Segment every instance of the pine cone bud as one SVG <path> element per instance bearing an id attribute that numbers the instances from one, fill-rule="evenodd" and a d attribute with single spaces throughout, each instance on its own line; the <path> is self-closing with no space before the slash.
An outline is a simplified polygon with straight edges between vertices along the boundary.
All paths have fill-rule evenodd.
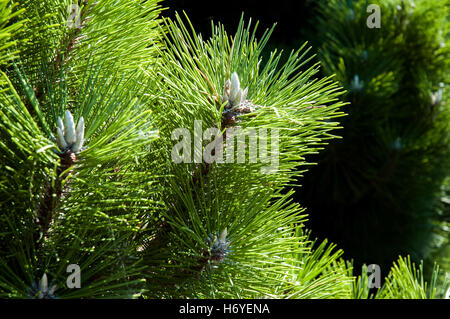
<path id="1" fill-rule="evenodd" d="M 60 116 L 57 120 L 57 129 L 56 142 L 60 150 L 61 154 L 65 153 L 69 150 L 74 153 L 78 153 L 81 151 L 84 141 L 84 137 L 85 125 L 83 117 L 81 117 L 75 130 L 74 120 L 72 115 L 70 111 L 66 110 L 64 119 L 64 123 Z"/>

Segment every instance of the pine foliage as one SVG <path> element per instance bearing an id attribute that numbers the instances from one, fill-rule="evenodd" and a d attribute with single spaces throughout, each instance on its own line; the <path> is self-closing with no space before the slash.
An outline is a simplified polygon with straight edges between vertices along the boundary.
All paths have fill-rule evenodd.
<path id="1" fill-rule="evenodd" d="M 157 79 L 158 92 L 165 92 L 159 100 L 162 111 L 160 136 L 163 154 L 157 157 L 166 160 L 167 189 L 164 195 L 167 208 L 162 214 L 165 230 L 152 233 L 143 252 L 145 260 L 154 265 L 149 271 L 149 296 L 170 296 L 184 297 L 191 296 L 216 298 L 280 296 L 273 291 L 274 284 L 283 287 L 278 294 L 288 291 L 295 295 L 297 281 L 286 281 L 284 273 L 300 271 L 301 262 L 292 257 L 300 254 L 306 259 L 312 249 L 303 236 L 295 235 L 293 226 L 302 223 L 304 219 L 298 206 L 289 202 L 290 192 L 284 195 L 279 192 L 292 180 L 303 155 L 315 151 L 320 140 L 331 137 L 328 132 L 338 124 L 330 120 L 341 114 L 336 110 L 341 104 L 336 98 L 341 92 L 331 79 L 311 80 L 312 75 L 317 72 L 317 65 L 303 72 L 294 73 L 306 62 L 304 48 L 292 53 L 288 63 L 276 71 L 279 56 L 274 53 L 270 61 L 262 68 L 260 54 L 270 34 L 270 29 L 257 41 L 254 30 L 241 20 L 235 35 L 229 36 L 221 25 L 212 25 L 212 36 L 206 41 L 178 17 L 177 21 L 165 21 L 167 51 L 161 52 L 161 65 L 148 75 Z M 216 128 L 219 133 L 231 134 L 226 129 L 239 125 L 243 131 L 236 136 L 245 136 L 247 128 L 279 129 L 279 165 L 274 173 L 270 174 L 263 170 L 267 163 L 250 163 L 248 150 L 243 163 L 237 163 L 238 157 L 231 163 L 181 163 L 167 162 L 173 145 L 172 133 L 175 128 L 187 128 L 194 137 L 194 121 L 199 121 L 203 128 Z M 235 71 L 239 75 L 240 85 L 248 88 L 248 100 L 254 109 L 251 113 L 235 115 L 236 119 L 229 119 L 222 99 L 225 83 Z M 220 233 L 225 229 L 229 232 L 230 250 L 221 263 L 215 264 L 208 247 L 208 237 Z M 335 260 L 339 256 L 328 253 L 317 255 L 314 260 Z M 173 243 L 164 256 L 161 252 L 161 243 Z M 318 263 L 312 268 L 319 276 L 321 267 Z M 226 149 L 224 160 L 230 153 L 234 157 L 236 152 Z M 204 152 L 203 148 L 196 150 L 194 143 L 189 143 L 195 151 Z M 162 282 L 168 285 L 160 292 Z M 162 264 L 166 272 L 158 272 Z M 321 245 L 320 251 L 328 249 Z"/>
<path id="2" fill-rule="evenodd" d="M 357 292 L 351 264 L 341 259 L 343 252 L 327 241 L 317 242 L 304 227 L 307 218 L 302 207 L 292 200 L 294 180 L 308 163 L 304 157 L 318 152 L 335 134 L 345 103 L 340 100 L 344 90 L 330 77 L 320 78 L 318 64 L 306 67 L 313 57 L 305 45 L 289 54 L 285 64 L 280 65 L 281 53 L 274 52 L 266 63 L 262 63 L 261 53 L 273 30 L 267 30 L 260 37 L 256 28 L 242 18 L 234 35 L 229 35 L 221 24 L 212 24 L 212 36 L 207 39 L 196 33 L 188 19 L 160 20 L 160 1 L 78 1 L 79 19 L 73 16 L 69 1 L 29 1 L 16 5 L 0 0 L 0 49 L 1 55 L 0 131 L 0 297 L 13 298 L 347 298 L 369 294 Z M 226 148 L 223 155 L 233 161 L 219 163 L 220 149 L 208 152 L 217 161 L 193 160 L 208 151 L 206 143 L 198 145 L 193 138 L 182 145 L 192 150 L 192 161 L 179 163 L 174 160 L 175 130 L 182 129 L 193 137 L 198 124 L 216 135 L 230 136 L 232 127 L 244 143 L 239 150 Z M 408 297 L 434 297 L 434 285 L 430 293 L 410 263 L 401 259 L 378 296 L 385 298 Z M 276 162 L 251 160 L 252 129 L 267 130 L 267 136 L 258 136 L 258 146 L 267 141 L 270 156 L 278 155 Z M 66 281 L 70 264 L 80 266 L 81 284 L 79 288 L 70 288 Z M 64 143 L 80 143 L 70 149 Z M 410 281 L 419 288 L 411 292 Z"/>

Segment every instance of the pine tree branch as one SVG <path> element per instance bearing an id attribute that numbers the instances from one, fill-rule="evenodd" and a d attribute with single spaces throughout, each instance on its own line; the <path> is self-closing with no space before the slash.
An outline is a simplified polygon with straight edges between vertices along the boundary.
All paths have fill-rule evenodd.
<path id="1" fill-rule="evenodd" d="M 61 154 L 59 154 L 60 160 L 56 170 L 56 180 L 49 181 L 44 194 L 41 202 L 38 206 L 36 214 L 36 221 L 39 227 L 36 231 L 33 237 L 35 241 L 35 250 L 39 251 L 42 246 L 42 240 L 47 237 L 51 225 L 54 221 L 56 217 L 55 212 L 64 193 L 68 188 L 68 183 L 71 181 L 66 179 L 69 175 L 73 174 L 73 170 L 69 170 L 78 161 L 75 153 L 69 149 Z M 61 182 L 65 180 L 64 187 Z"/>
<path id="2" fill-rule="evenodd" d="M 81 22 L 80 21 L 80 26 L 75 28 L 75 31 L 71 33 L 67 33 L 65 37 L 61 40 L 60 49 L 58 50 L 54 59 L 54 66 L 55 71 L 60 70 L 65 65 L 67 60 L 70 59 L 70 54 L 75 47 L 78 37 L 86 23 L 90 20 L 89 15 L 92 12 L 93 8 L 96 4 L 96 2 L 91 3 L 88 7 L 89 0 L 83 0 L 81 6 L 80 18 Z"/>

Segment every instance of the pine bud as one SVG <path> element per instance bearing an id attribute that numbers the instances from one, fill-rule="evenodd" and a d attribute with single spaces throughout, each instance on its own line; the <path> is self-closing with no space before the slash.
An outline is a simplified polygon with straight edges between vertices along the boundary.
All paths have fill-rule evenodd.
<path id="1" fill-rule="evenodd" d="M 61 151 L 65 150 L 68 146 L 65 140 L 63 132 L 60 127 L 57 127 L 57 134 L 56 141 L 58 146 Z"/>
<path id="2" fill-rule="evenodd" d="M 58 117 L 57 122 L 58 129 L 59 127 L 61 131 L 64 132 L 64 127 L 63 122 L 61 118 L 62 117 Z"/>
<path id="3" fill-rule="evenodd" d="M 84 141 L 84 137 L 85 125 L 83 117 L 79 119 L 77 127 L 75 128 L 73 117 L 70 111 L 66 110 L 65 114 L 64 123 L 59 116 L 57 122 L 57 133 L 56 142 L 62 154 L 63 153 L 70 149 L 71 152 L 76 153 L 80 152 L 82 148 Z"/>
<path id="4" fill-rule="evenodd" d="M 243 91 L 239 89 L 237 92 L 237 93 L 234 100 L 232 101 L 234 101 L 233 105 L 236 106 L 240 104 L 241 102 L 242 92 Z"/>
<path id="5" fill-rule="evenodd" d="M 235 107 L 237 101 L 236 98 L 238 94 L 240 91 L 240 84 L 238 76 L 236 72 L 234 72 L 231 77 L 231 86 L 230 95 L 229 99 L 233 107 L 234 105 Z"/>
<path id="6" fill-rule="evenodd" d="M 41 293 L 42 292 L 46 292 L 48 289 L 48 281 L 47 276 L 44 272 L 44 274 L 40 282 Z"/>
<path id="7" fill-rule="evenodd" d="M 355 74 L 353 79 L 350 84 L 350 86 L 351 90 L 357 92 L 361 91 L 364 87 L 364 82 L 359 80 L 359 75 Z"/>
<path id="8" fill-rule="evenodd" d="M 226 241 L 227 233 L 227 228 L 225 228 L 221 233 L 219 237 L 219 241 L 224 242 Z"/>
<path id="9" fill-rule="evenodd" d="M 241 96 L 240 103 L 244 103 L 246 100 L 248 91 L 248 87 L 246 87 Z"/>
<path id="10" fill-rule="evenodd" d="M 64 125 L 65 130 L 64 133 L 65 141 L 66 139 L 67 144 L 71 145 L 75 143 L 76 141 L 76 133 L 75 126 L 72 114 L 71 115 L 70 111 L 66 110 L 65 114 Z"/>
<path id="11" fill-rule="evenodd" d="M 75 153 L 78 153 L 81 149 L 83 145 L 84 139 L 84 121 L 83 117 L 81 117 L 78 123 L 76 131 L 76 141 L 72 147 L 72 151 Z"/>
<path id="12" fill-rule="evenodd" d="M 222 261 L 230 251 L 229 249 L 230 245 L 230 243 L 228 239 L 227 238 L 227 230 L 226 228 L 221 232 L 220 232 L 219 236 L 215 235 L 210 235 L 209 244 L 211 245 L 210 248 L 210 260 L 213 264 Z"/>
<path id="13" fill-rule="evenodd" d="M 49 290 L 48 283 L 48 279 L 46 274 L 44 272 L 44 274 L 38 284 L 35 282 L 33 282 L 31 288 L 28 289 L 28 294 L 31 298 L 40 299 L 55 299 L 57 298 L 55 294 L 54 294 L 57 288 L 57 285 L 53 285 Z"/>
<path id="14" fill-rule="evenodd" d="M 224 89 L 223 98 L 222 103 L 228 102 L 227 103 L 223 112 L 223 119 L 222 124 L 225 126 L 235 123 L 238 116 L 247 113 L 251 113 L 255 111 L 255 105 L 252 104 L 250 100 L 247 100 L 248 88 L 247 86 L 243 91 L 240 87 L 240 82 L 237 73 L 233 71 L 231 78 L 225 82 Z"/>

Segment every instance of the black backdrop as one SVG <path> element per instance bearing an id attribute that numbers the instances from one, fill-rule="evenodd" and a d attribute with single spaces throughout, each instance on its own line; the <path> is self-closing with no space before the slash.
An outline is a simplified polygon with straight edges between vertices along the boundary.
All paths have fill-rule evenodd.
<path id="1" fill-rule="evenodd" d="M 240 1 L 233 0 L 225 1 L 203 0 L 167 0 L 162 2 L 162 5 L 167 8 L 163 15 L 173 17 L 176 11 L 180 13 L 185 11 L 198 32 L 200 32 L 205 36 L 210 35 L 211 25 L 211 20 L 224 24 L 228 33 L 232 35 L 235 31 L 240 18 L 243 12 L 246 19 L 250 18 L 254 21 L 259 21 L 259 30 L 262 31 L 277 23 L 277 26 L 271 38 L 271 43 L 277 43 L 288 46 L 298 46 L 304 41 L 301 41 L 308 23 L 308 17 L 310 17 L 315 6 L 315 1 L 309 0 L 304 1 L 292 0 L 276 0 L 271 2 L 254 0 Z"/>

